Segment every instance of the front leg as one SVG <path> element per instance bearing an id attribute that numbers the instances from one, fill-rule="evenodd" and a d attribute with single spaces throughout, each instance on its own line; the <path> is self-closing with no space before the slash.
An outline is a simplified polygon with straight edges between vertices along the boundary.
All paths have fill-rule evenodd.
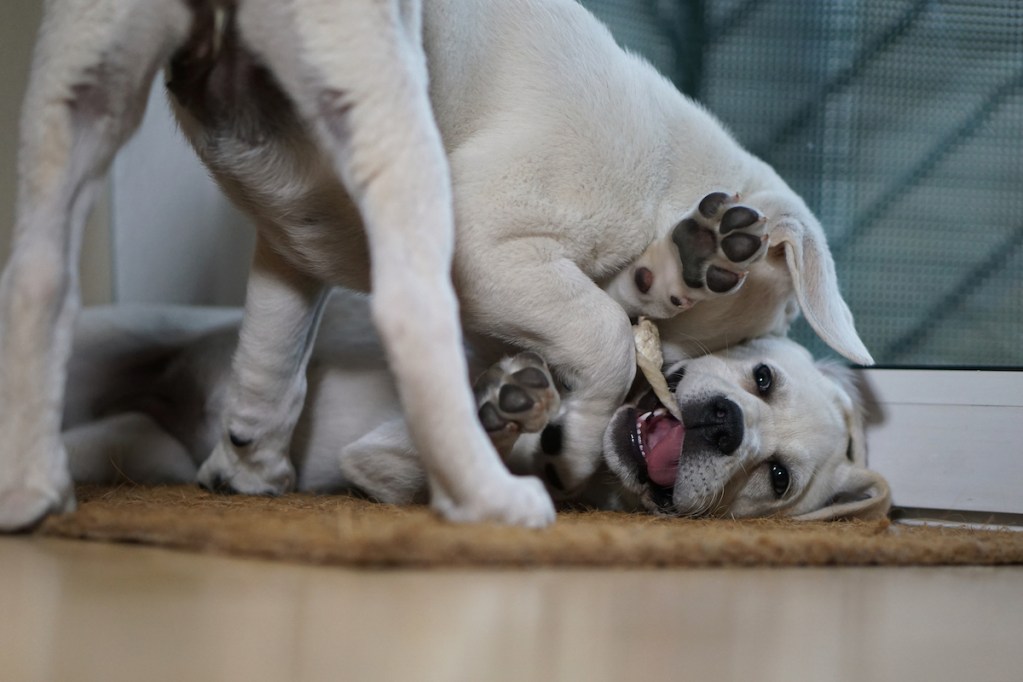
<path id="1" fill-rule="evenodd" d="M 198 482 L 210 490 L 256 494 L 278 494 L 291 490 L 295 482 L 295 472 L 289 456 L 291 436 L 302 409 L 306 391 L 306 369 L 327 291 L 323 285 L 291 268 L 262 236 L 258 239 L 247 291 L 245 311 L 225 403 L 222 438 L 198 472 Z"/>
<path id="2" fill-rule="evenodd" d="M 240 6 L 239 23 L 248 44 L 276 74 L 359 209 L 369 243 L 372 275 L 372 314 L 396 379 L 410 434 L 429 474 L 432 507 L 447 519 L 460 522 L 495 522 L 536 527 L 553 522 L 554 507 L 539 481 L 510 476 L 475 418 L 474 402 L 469 387 L 456 297 L 450 277 L 454 232 L 449 168 L 428 97 L 426 63 L 421 43 L 420 7 L 417 1 L 373 3 L 371 12 L 363 2 L 276 2 L 272 0 L 250 0 Z"/>
<path id="3" fill-rule="evenodd" d="M 502 245 L 501 249 L 469 247 L 465 252 L 472 255 L 459 265 L 465 311 L 473 325 L 508 341 L 526 345 L 544 357 L 566 388 L 558 418 L 545 428 L 532 457 L 533 473 L 541 477 L 554 495 L 567 497 L 577 493 L 601 462 L 602 435 L 614 410 L 620 406 L 635 375 L 635 356 L 631 326 L 625 312 L 584 273 L 569 260 L 536 261 L 536 253 L 551 252 L 555 245 L 522 242 Z M 500 287 L 470 286 L 471 281 L 487 282 L 499 278 L 493 273 L 499 273 Z M 488 415 L 480 414 L 486 426 Z"/>

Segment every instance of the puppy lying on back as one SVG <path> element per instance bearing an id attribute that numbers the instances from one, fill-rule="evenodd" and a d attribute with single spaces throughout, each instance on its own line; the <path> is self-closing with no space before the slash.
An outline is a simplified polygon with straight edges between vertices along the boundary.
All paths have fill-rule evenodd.
<path id="1" fill-rule="evenodd" d="M 807 351 L 787 339 L 765 338 L 726 351 L 668 366 L 667 375 L 685 422 L 675 420 L 641 381 L 604 431 L 602 452 L 591 453 L 597 474 L 572 499 L 607 508 L 644 509 L 658 514 L 754 516 L 783 515 L 807 518 L 884 515 L 888 507 L 888 487 L 880 476 L 864 467 L 864 435 L 858 399 L 846 369 L 814 363 Z M 189 309 L 111 308 L 89 311 L 81 320 L 72 361 L 64 436 L 76 482 L 109 482 L 121 478 L 150 483 L 191 482 L 217 433 L 239 318 L 234 311 Z M 349 324 L 368 303 L 356 295 L 338 294 L 331 298 L 309 368 L 309 399 L 299 421 L 291 453 L 300 490 L 330 492 L 357 489 L 377 499 L 399 504 L 428 501 L 427 475 L 409 437 L 391 374 L 372 328 Z M 510 469 L 519 473 L 538 473 L 561 446 L 561 424 L 565 415 L 558 382 L 538 355 L 523 351 L 488 368 L 473 366 L 481 420 Z"/>

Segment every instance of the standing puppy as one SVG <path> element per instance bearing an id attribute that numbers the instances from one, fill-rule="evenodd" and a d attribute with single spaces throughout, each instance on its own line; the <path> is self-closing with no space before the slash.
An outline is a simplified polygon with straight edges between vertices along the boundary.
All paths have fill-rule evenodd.
<path id="1" fill-rule="evenodd" d="M 411 432 L 429 473 L 432 504 L 448 518 L 541 525 L 552 520 L 552 505 L 535 480 L 511 478 L 476 424 L 460 349 L 456 303 L 447 276 L 453 271 L 465 325 L 473 333 L 522 344 L 544 356 L 572 391 L 566 398 L 560 438 L 540 466 L 554 492 L 573 493 L 592 474 L 604 427 L 629 388 L 635 368 L 628 315 L 602 288 L 645 252 L 677 256 L 685 286 L 702 302 L 661 330 L 669 349 L 716 348 L 787 326 L 799 305 L 818 334 L 852 360 L 869 362 L 839 291 L 821 228 L 803 203 L 768 166 L 741 149 L 716 121 L 643 62 L 619 49 L 604 26 L 571 0 L 430 0 L 420 18 L 418 3 L 372 0 L 56 0 L 48 8 L 24 114 L 17 244 L 0 295 L 0 527 L 22 527 L 71 501 L 58 427 L 75 294 L 74 260 L 80 227 L 94 187 L 118 145 L 136 125 L 148 83 L 159 66 L 168 62 L 169 87 L 183 129 L 222 187 L 256 221 L 259 238 L 219 444 L 198 473 L 208 487 L 258 493 L 282 493 L 294 484 L 287 448 L 305 393 L 304 371 L 327 283 L 374 290 L 373 314 L 397 376 Z M 455 192 L 453 241 L 448 173 L 434 121 L 441 132 Z M 434 116 L 427 101 L 424 49 Z M 737 196 L 742 210 L 719 202 Z"/>
<path id="2" fill-rule="evenodd" d="M 224 186 L 257 221 L 259 238 L 248 288 L 246 315 L 231 382 L 222 438 L 210 458 L 206 483 L 247 492 L 283 492 L 295 484 L 287 448 L 305 396 L 305 369 L 328 284 L 370 285 L 375 291 L 373 317 L 381 331 L 392 368 L 402 379 L 402 398 L 414 439 L 426 458 L 434 507 L 451 519 L 541 526 L 553 520 L 553 506 L 538 480 L 510 476 L 478 424 L 466 374 L 456 302 L 450 279 L 453 238 L 449 170 L 430 107 L 421 37 L 421 9 L 417 0 L 53 0 L 47 4 L 22 118 L 15 244 L 0 287 L 0 530 L 29 527 L 47 513 L 72 509 L 74 501 L 59 429 L 73 322 L 79 304 L 76 266 L 82 225 L 113 154 L 138 124 L 155 71 L 170 62 L 170 85 L 194 142 Z"/>

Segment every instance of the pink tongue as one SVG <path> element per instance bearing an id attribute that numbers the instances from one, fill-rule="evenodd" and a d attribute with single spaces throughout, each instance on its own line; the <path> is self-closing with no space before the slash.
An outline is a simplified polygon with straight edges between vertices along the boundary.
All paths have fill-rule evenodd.
<path id="1" fill-rule="evenodd" d="M 647 432 L 645 445 L 647 466 L 649 477 L 655 484 L 666 487 L 674 486 L 685 434 L 684 425 L 672 418 L 662 418 L 655 421 Z"/>

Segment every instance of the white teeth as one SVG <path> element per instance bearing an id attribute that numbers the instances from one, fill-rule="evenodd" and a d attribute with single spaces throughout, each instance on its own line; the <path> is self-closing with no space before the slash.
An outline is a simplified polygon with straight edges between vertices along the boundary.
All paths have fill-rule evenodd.
<path id="1" fill-rule="evenodd" d="M 668 412 L 664 407 L 660 407 L 652 411 L 649 411 L 641 415 L 637 420 L 644 423 L 651 421 L 650 420 L 655 417 L 662 417 L 668 414 Z"/>
<path id="2" fill-rule="evenodd" d="M 645 423 L 652 413 L 648 412 L 640 417 L 637 421 L 635 429 L 635 439 L 639 450 L 644 460 L 648 459 L 645 451 L 645 447 L 642 436 L 642 431 L 640 423 Z"/>

